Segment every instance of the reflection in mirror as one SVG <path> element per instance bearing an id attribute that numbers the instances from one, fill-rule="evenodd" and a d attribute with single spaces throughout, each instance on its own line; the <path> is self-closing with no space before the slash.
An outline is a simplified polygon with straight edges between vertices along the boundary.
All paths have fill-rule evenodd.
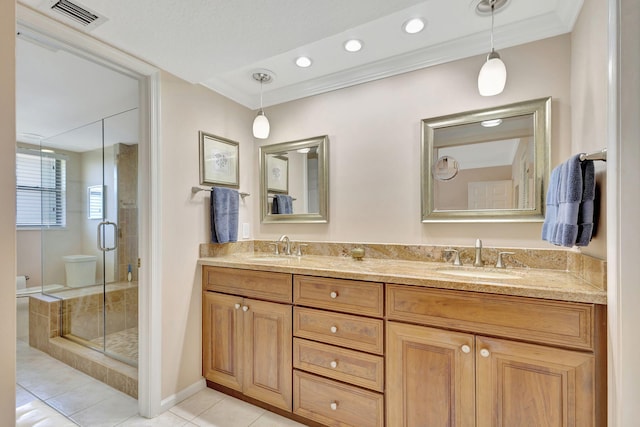
<path id="1" fill-rule="evenodd" d="M 264 146 L 260 147 L 260 157 L 261 219 L 263 223 L 275 222 L 326 223 L 328 219 L 328 136 L 322 136 L 307 139 Z"/>
<path id="2" fill-rule="evenodd" d="M 423 120 L 422 163 L 422 222 L 477 221 L 543 221 L 543 197 L 549 169 L 550 97 L 485 110 L 481 110 Z"/>

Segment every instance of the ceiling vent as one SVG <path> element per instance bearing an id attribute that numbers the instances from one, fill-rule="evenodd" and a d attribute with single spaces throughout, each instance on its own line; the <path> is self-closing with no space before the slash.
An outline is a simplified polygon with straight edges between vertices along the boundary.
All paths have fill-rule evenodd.
<path id="1" fill-rule="evenodd" d="M 95 27 L 106 21 L 107 19 L 98 15 L 85 7 L 67 0 L 58 0 L 51 7 L 51 9 L 71 19 L 84 27 Z"/>

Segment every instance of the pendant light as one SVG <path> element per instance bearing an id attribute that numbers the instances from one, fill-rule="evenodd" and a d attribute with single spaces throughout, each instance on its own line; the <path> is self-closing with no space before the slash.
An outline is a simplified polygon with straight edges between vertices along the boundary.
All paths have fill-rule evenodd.
<path id="1" fill-rule="evenodd" d="M 263 83 L 267 83 L 271 81 L 271 74 L 264 72 L 257 72 L 253 74 L 253 78 L 260 83 L 260 110 L 253 123 L 253 137 L 260 139 L 264 139 L 268 138 L 270 130 L 270 125 L 268 120 L 263 110 Z"/>
<path id="2" fill-rule="evenodd" d="M 493 96 L 501 93 L 506 83 L 507 74 L 506 67 L 500 56 L 494 49 L 494 13 L 497 0 L 483 0 L 480 4 L 489 5 L 491 10 L 491 52 L 487 55 L 487 59 L 480 71 L 478 77 L 478 89 L 481 96 Z"/>

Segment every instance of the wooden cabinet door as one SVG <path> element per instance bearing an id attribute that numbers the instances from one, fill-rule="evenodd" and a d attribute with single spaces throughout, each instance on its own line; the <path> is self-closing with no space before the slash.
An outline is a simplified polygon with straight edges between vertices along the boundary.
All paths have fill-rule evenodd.
<path id="1" fill-rule="evenodd" d="M 289 305 L 245 299 L 243 308 L 248 307 L 244 313 L 244 348 L 245 354 L 244 359 L 243 390 L 244 394 L 283 409 L 292 410 L 292 307 Z"/>
<path id="2" fill-rule="evenodd" d="M 209 380 L 236 390 L 242 390 L 242 347 L 243 343 L 242 298 L 211 292 L 203 292 L 203 376 Z"/>
<path id="3" fill-rule="evenodd" d="M 595 385 L 594 356 L 590 354 L 504 340 L 476 337 L 477 399 L 477 427 L 515 426 L 522 427 L 582 427 L 595 426 Z"/>
<path id="4" fill-rule="evenodd" d="M 386 372 L 387 426 L 396 427 L 448 426 L 465 427 L 475 426 L 475 400 L 474 335 L 441 330 L 427 327 L 388 322 L 387 327 L 387 367 Z"/>

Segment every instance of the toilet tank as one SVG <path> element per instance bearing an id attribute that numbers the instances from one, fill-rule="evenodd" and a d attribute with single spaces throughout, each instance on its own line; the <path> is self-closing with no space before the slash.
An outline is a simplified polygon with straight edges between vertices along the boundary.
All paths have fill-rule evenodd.
<path id="1" fill-rule="evenodd" d="M 95 285 L 96 267 L 96 256 L 90 255 L 67 255 L 69 256 L 62 256 L 65 263 L 66 285 L 73 288 Z"/>

